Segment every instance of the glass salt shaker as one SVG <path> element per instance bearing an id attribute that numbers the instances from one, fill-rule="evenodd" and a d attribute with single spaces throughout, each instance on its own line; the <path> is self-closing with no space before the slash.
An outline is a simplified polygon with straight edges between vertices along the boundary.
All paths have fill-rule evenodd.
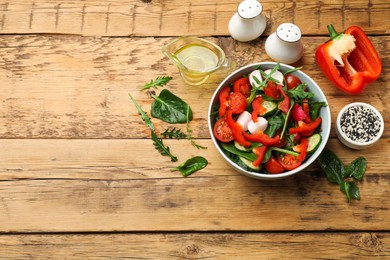
<path id="1" fill-rule="evenodd" d="M 231 18 L 228 25 L 229 32 L 234 39 L 238 41 L 245 42 L 253 40 L 257 38 L 264 32 L 266 25 L 266 17 L 262 13 L 263 8 L 260 2 L 256 0 L 245 0 L 239 4 L 237 11 Z"/>
<path id="2" fill-rule="evenodd" d="M 274 60 L 283 63 L 287 64 L 291 64 L 297 62 L 303 55 L 303 46 L 301 40 L 301 31 L 297 25 L 290 23 L 284 23 L 278 26 L 277 30 L 268 37 L 265 44 L 265 50 L 269 57 Z"/>

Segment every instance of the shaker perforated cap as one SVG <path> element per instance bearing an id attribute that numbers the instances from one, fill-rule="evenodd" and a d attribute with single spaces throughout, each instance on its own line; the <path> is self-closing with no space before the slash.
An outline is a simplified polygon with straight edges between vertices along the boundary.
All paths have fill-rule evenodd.
<path id="1" fill-rule="evenodd" d="M 256 0 L 245 0 L 239 4 L 237 12 L 238 12 L 239 16 L 246 19 L 250 19 L 255 17 L 261 14 L 262 12 L 262 6 L 260 2 Z"/>
<path id="2" fill-rule="evenodd" d="M 283 41 L 292 43 L 295 42 L 299 41 L 301 38 L 301 31 L 297 25 L 290 23 L 284 23 L 280 25 L 279 25 L 276 31 L 277 36 Z"/>

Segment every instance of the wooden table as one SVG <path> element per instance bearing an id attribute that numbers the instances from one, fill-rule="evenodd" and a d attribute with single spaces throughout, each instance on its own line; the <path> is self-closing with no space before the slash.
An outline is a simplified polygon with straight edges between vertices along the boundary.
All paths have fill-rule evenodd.
<path id="1" fill-rule="evenodd" d="M 261 38 L 248 43 L 239 43 L 230 37 L 226 27 L 240 1 L 218 0 L 163 1 L 151 0 L 80 1 L 4 0 L 0 2 L 0 75 L 1 81 L 0 104 L 0 257 L 17 259 L 70 258 L 198 259 L 202 258 L 221 259 L 349 258 L 390 257 L 390 131 L 388 127 L 390 103 L 390 4 L 388 0 L 261 1 L 269 24 Z M 365 177 L 359 184 L 362 200 L 348 203 L 337 185 L 330 184 L 316 163 L 298 175 L 275 182 L 260 181 L 246 177 L 230 168 L 213 146 L 207 126 L 207 109 L 214 90 L 226 74 L 215 74 L 203 86 L 191 87 L 183 83 L 176 68 L 161 52 L 161 47 L 177 36 L 192 35 L 206 38 L 218 44 L 240 66 L 269 59 L 264 50 L 265 38 L 284 22 L 294 22 L 303 31 L 304 57 L 297 65 L 320 85 L 328 99 L 332 115 L 332 131 L 327 146 L 347 164 L 360 155 L 368 160 Z M 382 58 L 383 72 L 378 80 L 357 96 L 346 95 L 330 84 L 315 63 L 314 54 L 316 47 L 328 39 L 326 25 L 332 22 L 339 31 L 358 24 L 366 31 Z M 163 140 L 179 158 L 178 163 L 173 163 L 154 149 L 149 131 L 142 121 L 128 95 L 132 94 L 143 109 L 149 113 L 152 99 L 139 88 L 149 80 L 168 74 L 173 77 L 167 88 L 190 104 L 195 117 L 190 125 L 193 137 L 208 150 L 197 150 L 186 140 Z M 335 136 L 334 123 L 338 112 L 344 105 L 356 101 L 369 102 L 383 113 L 386 127 L 380 142 L 373 147 L 362 151 L 351 150 L 342 145 Z M 197 155 L 203 156 L 210 162 L 206 168 L 186 178 L 170 170 L 188 158 Z M 152 119 L 159 134 L 171 125 Z"/>

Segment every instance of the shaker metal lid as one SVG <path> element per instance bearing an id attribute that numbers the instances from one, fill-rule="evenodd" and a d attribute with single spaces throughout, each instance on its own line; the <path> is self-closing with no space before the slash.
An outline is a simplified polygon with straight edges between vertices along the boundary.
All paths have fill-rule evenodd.
<path id="1" fill-rule="evenodd" d="M 260 2 L 256 0 L 245 0 L 239 4 L 238 8 L 238 12 L 239 16 L 246 19 L 250 19 L 255 17 L 261 14 L 262 12 L 262 6 Z"/>
<path id="2" fill-rule="evenodd" d="M 299 41 L 301 37 L 301 31 L 297 25 L 290 23 L 284 23 L 280 25 L 279 25 L 276 31 L 277 36 L 283 41 L 292 43 L 295 42 Z"/>

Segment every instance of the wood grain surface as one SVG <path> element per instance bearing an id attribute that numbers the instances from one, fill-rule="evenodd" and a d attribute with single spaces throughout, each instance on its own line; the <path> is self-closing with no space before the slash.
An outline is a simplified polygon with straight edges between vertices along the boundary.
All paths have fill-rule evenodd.
<path id="1" fill-rule="evenodd" d="M 390 2 L 386 0 L 261 1 L 267 21 L 266 32 L 258 39 L 248 43 L 237 42 L 228 35 L 227 24 L 240 1 L 114 0 L 55 1 L 1 0 L 0 5 L 0 253 L 0 259 L 103 259 L 107 258 L 162 259 L 347 259 L 390 259 L 390 147 L 389 112 L 390 106 L 390 23 Z M 234 171 L 222 158 L 213 146 L 207 124 L 207 113 L 210 100 L 217 86 L 229 71 L 214 73 L 206 83 L 198 87 L 187 86 L 181 79 L 178 70 L 161 52 L 162 47 L 177 36 L 188 35 L 203 37 L 220 45 L 228 57 L 240 67 L 251 63 L 270 60 L 264 49 L 265 38 L 284 22 L 293 22 L 301 28 L 303 36 L 304 58 L 295 64 L 317 82 L 327 97 L 332 116 L 332 132 L 327 147 L 336 153 L 346 165 L 360 155 L 368 161 L 365 177 L 359 184 L 361 200 L 348 203 L 337 185 L 329 184 L 316 162 L 297 176 L 273 182 L 254 180 Z M 314 58 L 315 49 L 328 39 L 326 26 L 330 22 L 340 31 L 351 25 L 359 25 L 366 31 L 382 59 L 383 69 L 381 76 L 360 95 L 350 97 L 332 86 L 319 69 Z M 173 163 L 154 149 L 150 135 L 128 95 L 132 95 L 148 114 L 152 100 L 147 92 L 139 90 L 144 83 L 163 75 L 173 76 L 173 80 L 166 87 L 187 102 L 195 114 L 190 124 L 193 138 L 208 149 L 198 150 L 187 140 L 163 140 L 180 161 Z M 334 131 L 334 123 L 339 110 L 345 105 L 357 101 L 371 103 L 382 113 L 385 121 L 385 130 L 379 143 L 368 149 L 360 151 L 350 149 L 339 143 Z M 206 168 L 186 178 L 170 170 L 188 158 L 197 155 L 204 156 L 210 162 Z M 185 131 L 184 124 L 171 125 L 153 118 L 158 134 L 172 126 Z"/>

